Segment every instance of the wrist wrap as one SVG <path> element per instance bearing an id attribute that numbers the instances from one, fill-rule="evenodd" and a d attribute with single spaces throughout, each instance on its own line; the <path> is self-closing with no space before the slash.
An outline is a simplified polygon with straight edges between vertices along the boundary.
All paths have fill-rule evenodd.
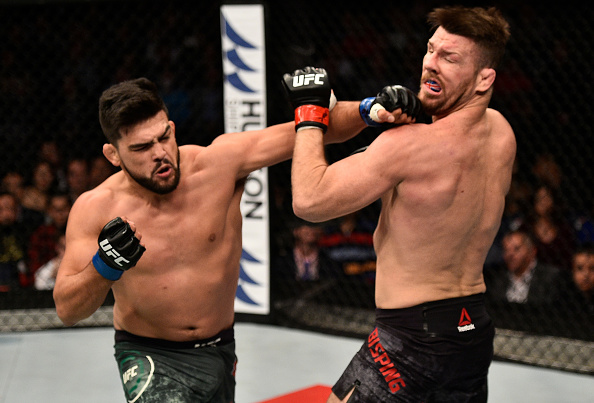
<path id="1" fill-rule="evenodd" d="M 105 278 L 109 280 L 114 281 L 119 280 L 123 273 L 123 270 L 114 269 L 102 260 L 100 256 L 99 251 L 92 257 L 92 263 L 95 268 L 100 275 Z"/>
<path id="2" fill-rule="evenodd" d="M 371 107 L 376 98 L 374 97 L 369 97 L 362 100 L 359 106 L 359 112 L 363 120 L 368 126 L 373 127 L 378 127 L 382 126 L 382 124 L 374 121 L 370 116 Z"/>
<path id="3" fill-rule="evenodd" d="M 297 132 L 300 128 L 307 127 L 316 127 L 321 129 L 325 133 L 327 130 L 329 122 L 329 109 L 330 108 L 316 105 L 303 105 L 295 108 L 295 123 Z"/>

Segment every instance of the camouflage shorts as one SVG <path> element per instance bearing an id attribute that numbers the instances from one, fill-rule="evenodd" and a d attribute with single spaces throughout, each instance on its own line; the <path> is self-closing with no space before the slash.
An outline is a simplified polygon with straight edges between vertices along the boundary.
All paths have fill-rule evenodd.
<path id="1" fill-rule="evenodd" d="M 234 402 L 236 357 L 234 341 L 221 345 L 208 345 L 195 348 L 166 348 L 126 341 L 120 341 L 115 343 L 115 357 L 117 361 L 122 383 L 126 398 L 129 403 L 163 403 L 202 402 L 225 403 Z"/>

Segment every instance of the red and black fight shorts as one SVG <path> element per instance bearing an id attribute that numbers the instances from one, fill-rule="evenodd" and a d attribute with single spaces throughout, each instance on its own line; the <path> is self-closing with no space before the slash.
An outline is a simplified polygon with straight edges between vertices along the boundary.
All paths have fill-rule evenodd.
<path id="1" fill-rule="evenodd" d="M 376 309 L 376 326 L 331 391 L 343 400 L 352 389 L 355 389 L 348 403 L 366 402 L 412 402 L 416 403 L 455 402 L 487 402 L 487 386 L 488 370 L 493 357 L 494 326 L 484 304 L 484 293 L 470 296 L 430 302 L 403 309 Z"/>

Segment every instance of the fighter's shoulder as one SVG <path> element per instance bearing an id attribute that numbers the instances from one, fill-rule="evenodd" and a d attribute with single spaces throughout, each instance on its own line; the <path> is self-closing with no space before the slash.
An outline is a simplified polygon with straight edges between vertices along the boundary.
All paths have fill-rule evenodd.
<path id="1" fill-rule="evenodd" d="M 83 193 L 78 197 L 73 205 L 73 210 L 83 210 L 97 208 L 113 201 L 117 193 L 114 181 L 114 176 L 118 177 L 122 173 L 116 173 L 106 181 L 94 188 Z"/>
<path id="2" fill-rule="evenodd" d="M 409 124 L 399 125 L 384 131 L 378 136 L 378 139 L 382 139 L 383 141 L 404 142 L 408 140 L 412 141 L 417 142 L 422 139 L 423 134 L 428 133 L 431 129 L 430 124 L 422 123 L 411 123 Z"/>
<path id="3" fill-rule="evenodd" d="M 486 112 L 488 121 L 488 125 L 491 129 L 491 136 L 496 140 L 506 144 L 504 145 L 508 148 L 513 145 L 515 146 L 515 135 L 513 130 L 510 124 L 506 118 L 499 111 L 489 108 Z"/>
<path id="4" fill-rule="evenodd" d="M 185 161 L 189 163 L 187 167 L 188 171 L 193 171 L 201 168 L 205 165 L 210 165 L 210 159 L 216 158 L 215 155 L 216 148 L 214 148 L 212 144 L 207 146 L 191 145 L 184 145 L 179 147 L 180 157 L 183 165 Z M 182 170 L 184 169 L 182 164 Z"/>
<path id="5" fill-rule="evenodd" d="M 188 154 L 192 155 L 195 162 L 204 162 L 210 164 L 218 165 L 218 163 L 230 164 L 234 161 L 245 151 L 247 136 L 241 136 L 236 133 L 228 133 L 217 136 L 207 147 L 195 146 L 186 146 Z"/>
<path id="6" fill-rule="evenodd" d="M 183 145 L 178 148 L 179 149 L 180 157 L 183 158 L 188 158 L 192 159 L 198 156 L 202 151 L 206 149 L 207 148 L 202 146 L 189 144 L 187 145 Z"/>
<path id="7" fill-rule="evenodd" d="M 394 127 L 381 132 L 374 140 L 368 149 L 372 152 L 367 155 L 371 158 L 380 160 L 384 158 L 391 160 L 395 159 L 400 160 L 402 156 L 410 156 L 416 154 L 419 149 L 427 148 L 432 136 L 427 136 L 428 130 L 427 124 L 421 123 L 412 123 Z"/>
<path id="8" fill-rule="evenodd" d="M 85 233 L 92 234 L 105 223 L 108 219 L 112 211 L 111 207 L 118 198 L 116 190 L 111 182 L 113 178 L 110 178 L 93 189 L 85 192 L 78 197 L 71 208 L 69 215 L 67 233 L 72 234 L 81 234 Z M 122 173 L 117 173 L 113 175 L 118 175 Z"/>
<path id="9" fill-rule="evenodd" d="M 486 109 L 486 116 L 490 121 L 492 125 L 496 125 L 498 128 L 507 130 L 513 133 L 510 123 L 508 121 L 501 112 L 491 108 Z"/>

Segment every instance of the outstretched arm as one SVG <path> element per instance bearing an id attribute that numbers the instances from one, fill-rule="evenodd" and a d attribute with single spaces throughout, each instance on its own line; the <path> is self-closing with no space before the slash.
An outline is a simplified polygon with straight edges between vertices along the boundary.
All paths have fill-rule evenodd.
<path id="1" fill-rule="evenodd" d="M 216 138 L 210 147 L 220 148 L 220 154 L 225 157 L 232 156 L 230 159 L 239 164 L 237 179 L 245 177 L 251 172 L 261 168 L 273 165 L 292 158 L 295 141 L 295 122 L 288 122 L 276 125 L 260 130 L 224 134 Z M 362 131 L 367 126 L 361 118 L 358 110 L 360 102 L 342 101 L 337 103 L 330 113 L 330 123 L 324 139 L 325 144 L 344 142 L 352 138 Z"/>
<path id="2" fill-rule="evenodd" d="M 370 204 L 398 182 L 398 177 L 393 173 L 399 171 L 393 169 L 400 158 L 394 158 L 393 151 L 400 149 L 393 144 L 397 139 L 396 129 L 388 134 L 380 135 L 365 152 L 353 155 L 329 166 L 325 158 L 323 128 L 315 127 L 307 127 L 298 132 L 293 156 L 292 175 L 293 207 L 296 215 L 309 221 L 325 221 L 360 209 Z M 374 98 L 361 102 L 361 115 L 372 124 L 387 122 L 397 124 L 412 122 L 420 111 L 420 102 L 410 90 L 399 86 L 386 87 Z M 315 97 L 300 96 L 308 102 L 316 102 Z"/>

